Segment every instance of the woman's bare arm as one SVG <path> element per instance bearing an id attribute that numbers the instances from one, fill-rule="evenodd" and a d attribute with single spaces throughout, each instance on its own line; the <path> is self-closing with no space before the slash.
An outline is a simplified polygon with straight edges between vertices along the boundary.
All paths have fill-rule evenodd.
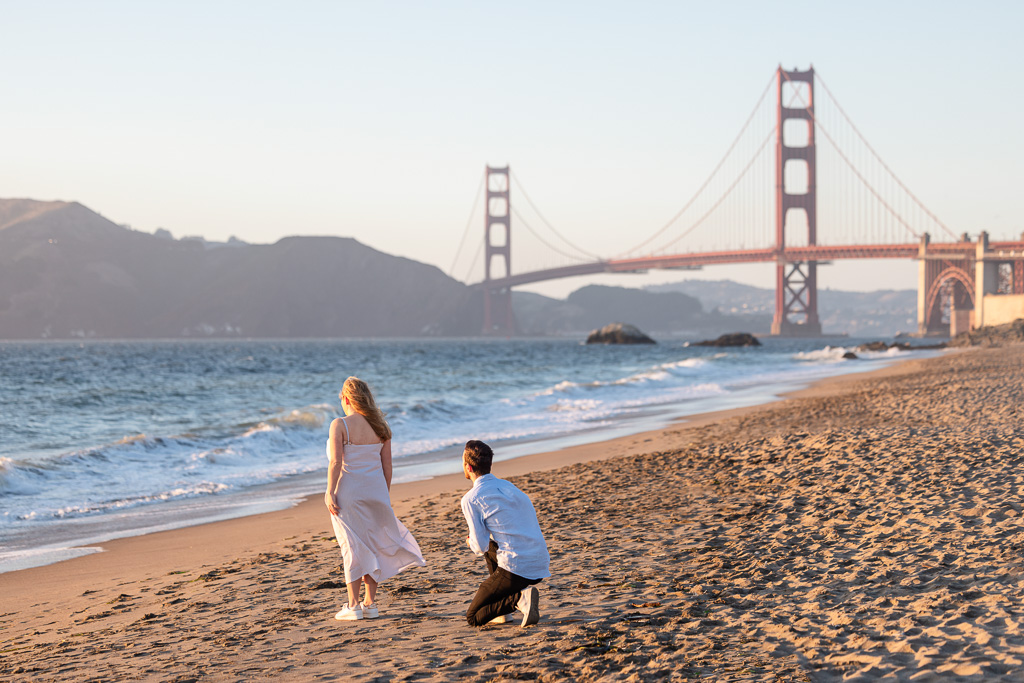
<path id="1" fill-rule="evenodd" d="M 328 483 L 325 495 L 325 503 L 332 515 L 337 515 L 340 510 L 335 496 L 342 473 L 342 468 L 344 453 L 344 447 L 341 435 L 344 427 L 339 425 L 340 417 L 331 422 L 328 443 L 329 464 L 328 471 Z"/>

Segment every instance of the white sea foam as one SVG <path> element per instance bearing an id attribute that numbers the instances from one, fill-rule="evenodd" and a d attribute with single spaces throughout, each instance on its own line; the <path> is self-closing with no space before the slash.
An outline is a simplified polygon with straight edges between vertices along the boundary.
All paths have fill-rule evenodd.
<path id="1" fill-rule="evenodd" d="M 250 428 L 242 434 L 243 438 L 252 436 L 264 432 L 277 432 L 281 431 L 280 426 L 273 424 L 262 422 Z"/>
<path id="2" fill-rule="evenodd" d="M 793 359 L 800 361 L 823 362 L 840 362 L 846 360 L 842 357 L 850 350 L 845 347 L 837 347 L 827 346 L 823 348 L 811 351 L 801 352 L 794 354 Z"/>
<path id="3" fill-rule="evenodd" d="M 847 360 L 844 355 L 852 352 L 859 359 L 881 359 L 892 358 L 905 353 L 901 348 L 893 346 L 883 351 L 871 351 L 841 346 L 834 347 L 827 346 L 822 349 L 795 353 L 793 358 L 800 361 L 823 362 L 842 362 Z"/>
<path id="4" fill-rule="evenodd" d="M 301 421 L 283 421 L 293 428 L 263 423 L 236 436 L 141 438 L 122 440 L 105 447 L 73 452 L 44 463 L 5 461 L 0 482 L 5 498 L 0 520 L 41 521 L 100 514 L 173 500 L 216 495 L 316 470 L 324 466 L 323 447 L 326 438 L 321 429 L 310 429 Z M 75 500 L 74 504 L 59 506 L 56 497 L 45 493 L 56 488 L 68 491 Z M 321 444 L 319 452 L 312 446 L 317 442 Z"/>
<path id="5" fill-rule="evenodd" d="M 906 352 L 898 347 L 894 346 L 882 351 L 856 351 L 859 357 L 871 359 L 878 359 L 891 358 L 905 354 Z"/>
<path id="6" fill-rule="evenodd" d="M 0 551 L 0 572 L 16 571 L 46 565 L 95 553 L 102 552 L 102 547 L 45 547 L 11 551 Z"/>
<path id="7" fill-rule="evenodd" d="M 682 360 L 669 363 L 665 363 L 659 366 L 664 369 L 698 368 L 706 365 L 707 360 L 700 358 L 689 358 Z M 717 358 L 724 357 L 726 354 L 719 354 L 711 358 Z"/>

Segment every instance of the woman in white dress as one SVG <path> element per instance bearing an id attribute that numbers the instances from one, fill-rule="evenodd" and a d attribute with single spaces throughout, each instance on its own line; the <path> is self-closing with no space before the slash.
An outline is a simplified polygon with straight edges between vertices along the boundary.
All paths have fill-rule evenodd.
<path id="1" fill-rule="evenodd" d="M 407 568 L 426 565 L 416 540 L 392 511 L 389 493 L 392 475 L 391 430 L 366 383 L 355 377 L 348 377 L 339 395 L 346 417 L 333 420 L 327 445 L 329 459 L 328 484 L 325 498 L 342 555 L 349 601 L 334 617 L 339 620 L 354 620 L 377 617 L 379 613 L 375 599 L 377 587 L 382 582 Z M 366 584 L 366 599 L 360 602 L 361 587 Z"/>

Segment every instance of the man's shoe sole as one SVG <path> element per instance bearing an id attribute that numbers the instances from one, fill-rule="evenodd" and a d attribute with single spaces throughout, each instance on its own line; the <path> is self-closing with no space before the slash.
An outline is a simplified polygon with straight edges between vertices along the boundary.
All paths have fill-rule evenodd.
<path id="1" fill-rule="evenodd" d="M 521 625 L 523 627 L 538 623 L 540 617 L 539 608 L 539 593 L 536 587 L 530 586 L 526 591 L 525 597 L 524 616 Z"/>

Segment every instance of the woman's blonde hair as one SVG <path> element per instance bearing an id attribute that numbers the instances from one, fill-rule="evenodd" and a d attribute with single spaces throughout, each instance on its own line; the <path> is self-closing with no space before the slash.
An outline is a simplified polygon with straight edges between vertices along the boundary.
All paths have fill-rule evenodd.
<path id="1" fill-rule="evenodd" d="M 377 407 L 372 393 L 366 382 L 354 376 L 350 376 L 345 380 L 341 393 L 342 399 L 347 398 L 355 411 L 364 417 L 380 440 L 384 442 L 392 438 L 392 432 L 385 418 L 385 413 Z"/>

